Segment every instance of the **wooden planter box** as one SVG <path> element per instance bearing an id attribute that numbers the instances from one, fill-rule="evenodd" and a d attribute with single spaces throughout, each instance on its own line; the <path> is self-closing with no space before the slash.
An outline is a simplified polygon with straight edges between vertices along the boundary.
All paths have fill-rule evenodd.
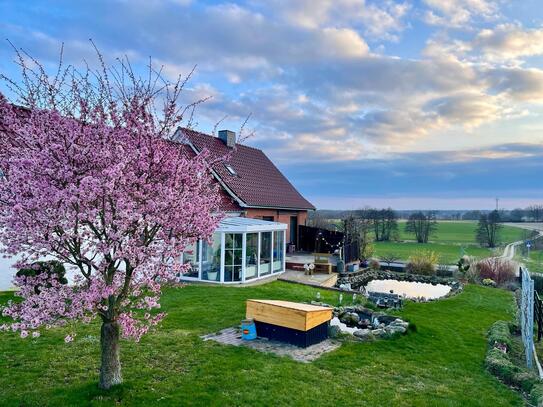
<path id="1" fill-rule="evenodd" d="M 297 346 L 306 347 L 316 343 L 320 342 L 328 337 L 328 326 L 332 316 L 332 309 L 330 308 L 292 302 L 275 300 L 247 300 L 247 306 L 246 317 L 254 319 L 257 330 L 257 335 L 263 337 L 293 344 Z"/>

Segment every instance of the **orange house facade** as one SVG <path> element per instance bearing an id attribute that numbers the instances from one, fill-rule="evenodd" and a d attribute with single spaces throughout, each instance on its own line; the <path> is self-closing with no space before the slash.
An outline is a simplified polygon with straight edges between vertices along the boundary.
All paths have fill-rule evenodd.
<path id="1" fill-rule="evenodd" d="M 296 189 L 265 154 L 261 150 L 237 143 L 235 133 L 227 130 L 219 131 L 218 137 L 202 133 L 189 129 L 179 129 L 179 139 L 190 147 L 195 154 L 207 149 L 214 157 L 229 157 L 224 161 L 220 161 L 214 164 L 211 169 L 212 175 L 221 187 L 221 209 L 231 216 L 243 217 L 281 223 L 287 226 L 285 236 L 287 246 L 298 247 L 298 226 L 306 224 L 308 211 L 315 210 L 314 206 L 299 193 Z"/>

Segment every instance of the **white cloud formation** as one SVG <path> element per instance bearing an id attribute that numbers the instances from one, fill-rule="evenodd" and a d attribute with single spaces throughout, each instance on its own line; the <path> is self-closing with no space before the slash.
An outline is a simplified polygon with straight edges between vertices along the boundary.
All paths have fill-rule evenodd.
<path id="1" fill-rule="evenodd" d="M 480 18 L 486 20 L 493 20 L 499 17 L 499 10 L 497 2 L 492 0 L 458 0 L 454 1 L 442 0 L 424 0 L 424 2 L 429 8 L 424 14 L 424 21 L 431 25 L 435 25 L 458 28 L 465 28 L 475 19 Z"/>
<path id="2" fill-rule="evenodd" d="M 397 39 L 409 24 L 408 17 L 413 7 L 406 2 L 355 0 L 333 0 L 289 2 L 278 0 L 266 2 L 253 0 L 241 5 L 230 3 L 181 5 L 170 2 L 150 2 L 141 8 L 130 7 L 129 3 L 107 2 L 89 7 L 89 13 L 80 12 L 71 29 L 68 43 L 78 57 L 84 55 L 81 47 L 92 28 L 95 41 L 109 55 L 129 54 L 134 62 L 144 63 L 146 55 L 153 55 L 169 78 L 186 73 L 197 63 L 198 69 L 187 95 L 191 100 L 214 96 L 199 109 L 205 121 L 213 123 L 228 114 L 232 122 L 244 120 L 251 112 L 258 134 L 253 141 L 277 158 L 285 160 L 350 160 L 362 157 L 375 157 L 416 148 L 427 141 L 448 132 L 476 146 L 479 127 L 521 116 L 534 104 L 543 102 L 543 70 L 525 65 L 523 58 L 541 54 L 541 29 L 525 29 L 521 26 L 503 24 L 455 37 L 458 31 L 441 30 L 428 41 L 422 53 L 386 55 L 386 46 L 379 55 L 370 48 L 386 39 Z M 493 1 L 462 0 L 453 7 L 447 3 L 428 0 L 426 5 L 438 16 L 458 25 L 484 19 L 488 25 L 500 13 Z M 54 60 L 61 39 L 34 29 L 11 26 L 8 31 L 17 44 Z M 83 16 L 100 13 L 101 8 L 108 11 L 101 20 L 86 20 Z"/>
<path id="3" fill-rule="evenodd" d="M 484 29 L 480 31 L 471 43 L 472 49 L 477 52 L 481 52 L 488 58 L 499 61 L 543 54 L 543 28 L 535 29 L 523 29 L 519 24 L 501 24 L 493 28 Z"/>

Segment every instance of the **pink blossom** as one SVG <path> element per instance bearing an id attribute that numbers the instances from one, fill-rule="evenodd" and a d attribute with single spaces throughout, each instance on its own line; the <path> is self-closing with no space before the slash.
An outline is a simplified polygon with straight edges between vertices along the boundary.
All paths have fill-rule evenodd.
<path id="1" fill-rule="evenodd" d="M 23 259 L 15 267 L 31 266 L 43 256 L 53 256 L 77 274 L 71 285 L 65 285 L 54 275 L 42 273 L 33 277 L 23 276 L 13 279 L 22 300 L 8 303 L 0 312 L 14 320 L 1 328 L 20 332 L 21 337 L 38 334 L 37 329 L 64 326 L 73 321 L 89 322 L 98 317 L 105 323 L 119 323 L 123 337 L 138 340 L 166 316 L 158 312 L 163 285 L 174 281 L 188 266 L 179 264 L 179 256 L 185 248 L 201 239 L 209 239 L 221 219 L 219 190 L 209 170 L 212 161 L 207 150 L 195 155 L 187 146 L 178 142 L 178 129 L 184 118 L 178 99 L 184 84 L 182 80 L 170 83 L 159 78 L 139 80 L 125 63 L 116 68 L 125 81 L 110 83 L 104 66 L 104 72 L 74 72 L 72 66 L 53 79 L 39 69 L 30 73 L 26 58 L 20 57 L 24 81 L 16 89 L 18 107 L 0 94 L 0 215 L 0 245 L 7 256 L 20 255 Z M 65 343 L 73 341 L 75 333 L 65 336 Z"/>
<path id="2" fill-rule="evenodd" d="M 35 330 L 32 334 L 33 339 L 34 338 L 36 338 L 40 337 L 40 332 L 36 331 Z"/>

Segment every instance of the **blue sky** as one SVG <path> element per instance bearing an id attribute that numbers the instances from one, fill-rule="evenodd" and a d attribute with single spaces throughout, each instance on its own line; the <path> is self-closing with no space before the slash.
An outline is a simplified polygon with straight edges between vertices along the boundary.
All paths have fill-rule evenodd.
<path id="1" fill-rule="evenodd" d="M 236 130 L 250 113 L 249 129 L 254 129 L 254 135 L 247 143 L 264 149 L 301 192 L 319 208 L 355 208 L 367 205 L 392 206 L 398 209 L 427 208 L 492 208 L 496 196 L 506 208 L 543 202 L 543 9 L 539 1 L 475 0 L 442 1 L 298 0 L 250 0 L 235 2 L 187 0 L 63 1 L 0 1 L 0 35 L 53 67 L 63 41 L 67 63 L 77 64 L 94 58 L 88 39 L 93 39 L 109 61 L 126 54 L 135 66 L 145 66 L 150 55 L 171 78 L 198 68 L 185 94 L 186 102 L 212 96 L 197 112 L 198 129 L 209 132 L 217 121 L 227 116 L 220 127 Z M 16 77 L 12 51 L 7 42 L 0 44 L 0 71 Z"/>

